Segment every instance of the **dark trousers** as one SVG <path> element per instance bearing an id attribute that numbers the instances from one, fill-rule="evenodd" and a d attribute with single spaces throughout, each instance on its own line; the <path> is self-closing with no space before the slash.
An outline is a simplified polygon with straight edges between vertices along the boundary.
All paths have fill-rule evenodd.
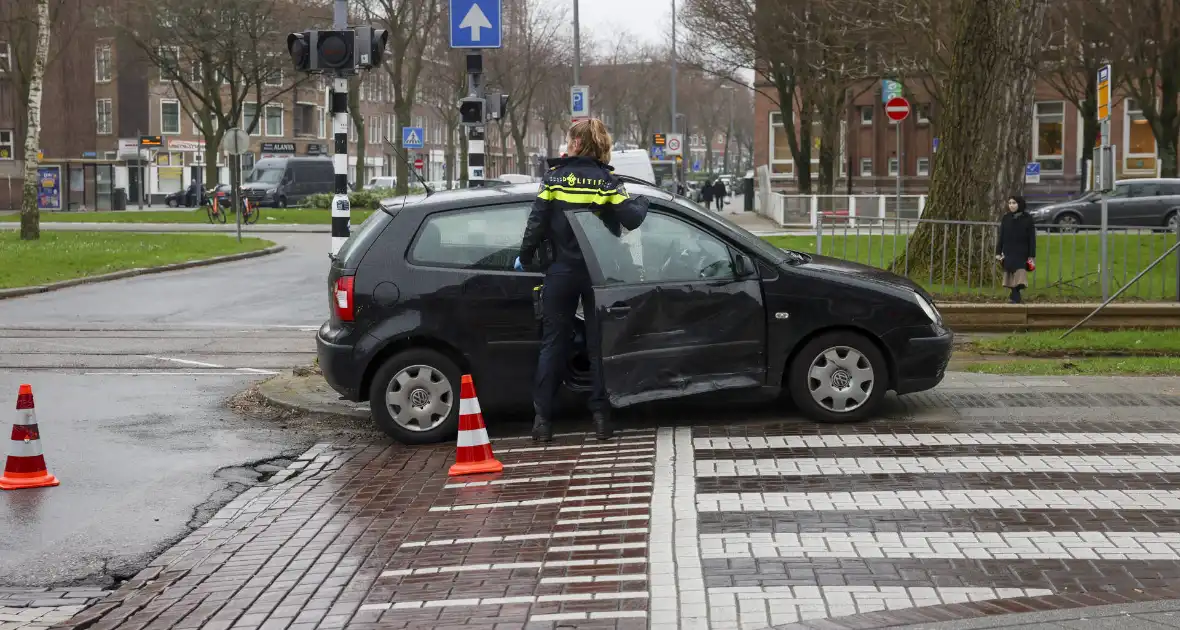
<path id="1" fill-rule="evenodd" d="M 719 196 L 715 198 L 716 208 L 718 212 L 722 211 L 724 204 L 724 197 Z"/>
<path id="2" fill-rule="evenodd" d="M 592 384 L 589 406 L 592 411 L 607 411 L 609 406 L 602 374 L 599 335 L 590 278 L 586 269 L 571 269 L 556 262 L 545 275 L 542 302 L 542 339 L 537 369 L 535 376 L 533 397 L 535 412 L 546 419 L 553 419 L 554 401 L 567 374 L 573 340 L 575 316 L 579 298 L 582 300 Z"/>

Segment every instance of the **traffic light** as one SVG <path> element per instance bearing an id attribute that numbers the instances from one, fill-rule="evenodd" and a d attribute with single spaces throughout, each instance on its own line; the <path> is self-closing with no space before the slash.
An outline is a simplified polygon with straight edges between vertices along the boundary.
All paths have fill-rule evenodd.
<path id="1" fill-rule="evenodd" d="M 473 97 L 467 97 L 460 100 L 459 104 L 461 123 L 467 125 L 483 125 L 486 119 L 484 115 L 485 109 L 485 103 L 484 99 Z"/>
<path id="2" fill-rule="evenodd" d="M 354 47 L 355 33 L 351 28 L 346 30 L 310 31 L 289 34 L 287 39 L 288 49 L 296 70 L 315 73 L 330 71 L 352 71 L 356 66 L 354 59 Z"/>
<path id="3" fill-rule="evenodd" d="M 294 64 L 295 70 L 306 72 L 311 69 L 310 49 L 313 35 L 312 31 L 305 31 L 301 33 L 289 33 L 287 40 L 290 55 Z"/>
<path id="4" fill-rule="evenodd" d="M 502 120 L 507 114 L 507 107 L 509 100 L 509 95 L 496 92 L 489 95 L 487 101 L 487 120 Z"/>
<path id="5" fill-rule="evenodd" d="M 317 31 L 313 40 L 314 47 L 312 67 L 313 70 L 340 70 L 351 69 L 355 67 L 354 56 L 354 47 L 355 33 L 352 29 L 341 30 Z"/>
<path id="6" fill-rule="evenodd" d="M 367 26 L 355 28 L 356 68 L 369 69 L 376 67 L 380 67 L 383 61 L 385 49 L 388 38 L 388 32 L 383 29 L 376 29 Z"/>

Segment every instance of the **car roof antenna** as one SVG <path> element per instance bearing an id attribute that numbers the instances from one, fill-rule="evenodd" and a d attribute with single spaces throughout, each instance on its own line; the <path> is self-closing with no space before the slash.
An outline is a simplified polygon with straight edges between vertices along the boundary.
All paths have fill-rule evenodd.
<path id="1" fill-rule="evenodd" d="M 413 174 L 426 191 L 427 198 L 434 193 L 434 191 L 411 164 L 408 159 L 408 152 L 404 154 L 398 151 L 398 148 L 390 140 L 387 136 L 383 139 L 394 155 L 396 155 L 405 165 L 408 172 Z"/>

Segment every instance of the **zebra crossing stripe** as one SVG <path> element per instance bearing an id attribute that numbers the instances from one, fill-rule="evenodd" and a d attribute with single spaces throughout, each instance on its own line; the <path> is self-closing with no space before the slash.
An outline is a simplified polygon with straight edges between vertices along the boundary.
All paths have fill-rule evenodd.
<path id="1" fill-rule="evenodd" d="M 740 606 L 741 627 L 761 628 L 791 624 L 809 620 L 841 617 L 858 614 L 917 607 L 983 601 L 1005 598 L 1045 596 L 1053 593 L 1046 589 L 952 587 L 842 586 L 757 586 L 751 587 L 713 587 L 708 589 L 709 621 L 713 627 L 737 627 Z"/>
<path id="2" fill-rule="evenodd" d="M 787 476 L 901 474 L 1022 473 L 1049 472 L 1094 473 L 1180 473 L 1180 456 L 1007 456 L 1001 457 L 965 456 L 961 457 L 878 457 L 856 458 L 810 458 L 731 460 L 696 460 L 697 477 Z"/>
<path id="3" fill-rule="evenodd" d="M 803 511 L 929 510 L 1019 509 L 1102 510 L 1180 510 L 1180 491 L 1166 490 L 1025 490 L 990 489 L 986 490 L 933 490 L 791 493 L 697 493 L 698 512 Z"/>
<path id="4" fill-rule="evenodd" d="M 700 536 L 702 558 L 865 558 L 996 559 L 1180 560 L 1180 532 L 1021 532 L 999 533 L 962 531 L 958 532 L 868 532 L 792 533 L 743 533 L 705 534 Z"/>
<path id="5" fill-rule="evenodd" d="M 1153 444 L 1180 445 L 1180 433 L 1128 433 L 956 433 L 892 434 L 806 435 L 720 438 L 694 438 L 694 447 L 698 450 L 725 450 L 798 448 L 946 446 L 1025 445 L 1076 446 Z"/>

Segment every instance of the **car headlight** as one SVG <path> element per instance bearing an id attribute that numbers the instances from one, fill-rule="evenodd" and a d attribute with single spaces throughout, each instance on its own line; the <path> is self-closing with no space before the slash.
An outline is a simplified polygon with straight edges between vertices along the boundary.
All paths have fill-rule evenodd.
<path id="1" fill-rule="evenodd" d="M 266 194 L 271 195 L 275 194 L 277 192 L 277 188 L 271 188 L 266 191 Z"/>
<path id="2" fill-rule="evenodd" d="M 932 323 L 939 324 L 941 325 L 942 321 L 941 315 L 933 304 L 917 292 L 913 292 L 914 300 L 930 319 Z"/>

